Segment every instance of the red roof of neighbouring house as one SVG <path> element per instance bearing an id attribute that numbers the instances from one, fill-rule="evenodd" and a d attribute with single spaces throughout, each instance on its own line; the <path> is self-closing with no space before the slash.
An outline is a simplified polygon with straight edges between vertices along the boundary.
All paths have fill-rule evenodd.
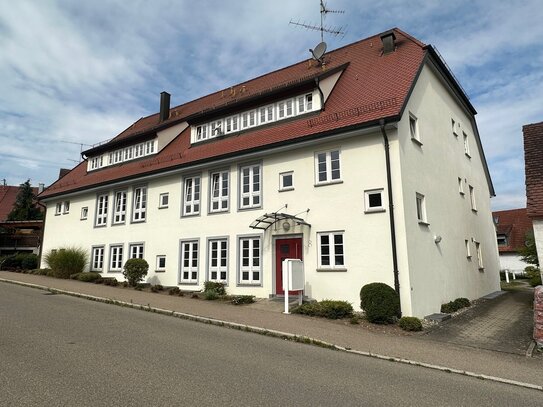
<path id="1" fill-rule="evenodd" d="M 9 214 L 12 210 L 16 200 L 19 190 L 19 186 L 12 186 L 0 185 L 0 222 L 5 222 Z M 37 195 L 38 191 L 38 188 L 32 188 L 35 195 Z"/>
<path id="2" fill-rule="evenodd" d="M 525 161 L 525 169 L 527 205 L 528 216 L 532 218 L 543 218 L 543 122 L 523 126 Z"/>
<path id="3" fill-rule="evenodd" d="M 493 217 L 497 225 L 497 234 L 505 235 L 507 239 L 507 246 L 498 246 L 500 253 L 512 252 L 516 252 L 525 245 L 527 231 L 528 232 L 532 230 L 532 220 L 528 217 L 526 208 L 520 208 L 522 209 L 517 209 L 498 211 L 493 212 Z"/>
<path id="4" fill-rule="evenodd" d="M 380 36 L 376 35 L 332 51 L 325 54 L 326 68 L 319 67 L 313 60 L 306 60 L 170 109 L 169 119 L 159 123 L 159 113 L 138 120 L 106 145 L 117 146 L 180 122 L 187 121 L 191 124 L 217 113 L 233 109 L 261 98 L 288 91 L 298 85 L 308 84 L 316 78 L 334 70 L 343 71 L 323 109 L 319 112 L 299 119 L 276 122 L 272 125 L 255 128 L 211 141 L 190 145 L 190 125 L 157 155 L 87 172 L 87 161 L 83 162 L 44 191 L 39 198 L 46 198 L 166 170 L 233 156 L 249 151 L 255 151 L 313 138 L 324 137 L 338 130 L 374 125 L 381 119 L 398 119 L 425 58 L 429 53 L 438 59 L 437 64 L 443 64 L 431 48 L 398 29 L 394 29 L 396 50 L 383 56 Z M 465 96 L 466 106 L 473 109 Z M 455 84 L 454 79 L 448 78 Z"/>

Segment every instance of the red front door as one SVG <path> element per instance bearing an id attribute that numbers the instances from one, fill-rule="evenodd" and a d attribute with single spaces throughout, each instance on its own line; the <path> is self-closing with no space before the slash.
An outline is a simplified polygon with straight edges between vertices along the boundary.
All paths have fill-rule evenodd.
<path id="1" fill-rule="evenodd" d="M 276 256 L 276 295 L 284 295 L 284 292 L 282 282 L 282 261 L 287 258 L 303 260 L 303 247 L 301 238 L 289 238 L 285 239 L 277 239 L 275 244 Z M 290 294 L 299 293 L 299 291 L 291 291 Z"/>

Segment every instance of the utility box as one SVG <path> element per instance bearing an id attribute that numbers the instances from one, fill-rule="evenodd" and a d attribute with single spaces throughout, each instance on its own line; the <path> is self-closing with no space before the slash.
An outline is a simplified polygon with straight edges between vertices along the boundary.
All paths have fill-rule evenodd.
<path id="1" fill-rule="evenodd" d="M 304 289 L 305 283 L 304 268 L 303 261 L 299 259 L 286 259 L 282 261 L 283 279 L 283 290 L 288 291 L 296 291 Z"/>

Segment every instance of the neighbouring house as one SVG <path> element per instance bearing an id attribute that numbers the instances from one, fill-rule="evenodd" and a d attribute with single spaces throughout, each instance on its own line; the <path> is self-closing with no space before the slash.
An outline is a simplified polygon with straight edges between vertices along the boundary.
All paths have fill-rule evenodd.
<path id="1" fill-rule="evenodd" d="M 14 207 L 19 190 L 19 186 L 0 185 L 0 255 L 5 255 L 17 253 L 31 253 L 38 254 L 40 248 L 41 236 L 43 229 L 43 220 L 30 220 L 18 221 L 8 220 L 8 216 Z M 41 183 L 39 188 L 32 188 L 33 193 L 36 195 L 44 190 Z"/>
<path id="2" fill-rule="evenodd" d="M 523 126 L 525 161 L 525 170 L 527 205 L 527 213 L 533 223 L 533 227 L 534 235 L 538 256 L 540 266 L 543 266 L 543 122 Z"/>
<path id="3" fill-rule="evenodd" d="M 500 270 L 507 270 L 517 274 L 522 274 L 528 264 L 521 260 L 518 250 L 525 246 L 527 233 L 531 232 L 532 228 L 532 222 L 528 216 L 526 208 L 506 210 L 492 212 L 496 226 L 497 232 L 497 241 L 499 253 Z"/>
<path id="4" fill-rule="evenodd" d="M 141 118 L 111 141 L 83 152 L 84 161 L 39 195 L 47 210 L 43 252 L 75 244 L 89 251 L 91 270 L 119 278 L 126 258 L 145 258 L 151 266 L 146 282 L 198 291 L 206 280 L 225 282 L 229 293 L 263 297 L 283 295 L 281 265 L 284 258 L 303 258 L 305 269 L 305 297 L 317 299 L 344 299 L 358 308 L 360 287 L 371 282 L 385 282 L 400 292 L 403 315 L 422 316 L 439 311 L 440 305 L 458 297 L 477 298 L 500 289 L 498 252 L 490 202 L 494 192 L 475 121 L 475 109 L 435 49 L 396 28 L 324 54 L 319 60 L 308 59 L 170 109 L 170 94 L 162 92 L 159 113 Z"/>

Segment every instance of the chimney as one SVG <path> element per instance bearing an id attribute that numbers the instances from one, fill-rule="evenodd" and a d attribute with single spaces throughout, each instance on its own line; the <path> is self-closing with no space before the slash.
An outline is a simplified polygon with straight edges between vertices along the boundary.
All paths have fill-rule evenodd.
<path id="1" fill-rule="evenodd" d="M 42 193 L 44 189 L 44 183 L 39 183 L 38 186 L 38 194 Z"/>
<path id="2" fill-rule="evenodd" d="M 382 33 L 380 36 L 383 46 L 383 55 L 389 54 L 395 50 L 395 43 L 396 37 L 393 30 L 389 30 L 389 31 Z"/>
<path id="3" fill-rule="evenodd" d="M 163 91 L 162 93 L 161 91 L 160 106 L 160 112 L 159 121 L 162 122 L 168 119 L 169 118 L 170 108 L 170 94 L 167 92 Z"/>
<path id="4" fill-rule="evenodd" d="M 70 169 L 60 168 L 59 173 L 59 175 L 58 179 L 60 179 L 64 177 L 66 175 L 71 171 Z"/>

